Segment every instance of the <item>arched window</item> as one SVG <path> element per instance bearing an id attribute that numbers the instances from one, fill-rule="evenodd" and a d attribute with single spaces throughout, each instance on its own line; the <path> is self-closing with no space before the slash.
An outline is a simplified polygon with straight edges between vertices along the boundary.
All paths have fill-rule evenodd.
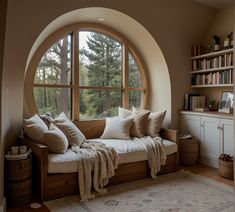
<path id="1" fill-rule="evenodd" d="M 25 84 L 25 93 L 27 101 L 32 113 L 38 112 L 40 114 L 50 111 L 53 115 L 57 115 L 62 111 L 75 120 L 99 119 L 104 117 L 117 115 L 118 111 L 118 106 L 129 108 L 132 106 L 144 108 L 147 106 L 148 89 L 146 71 L 145 67 L 135 48 L 125 37 L 109 28 L 102 25 L 94 24 L 74 24 L 59 30 L 47 38 L 41 45 L 35 53 L 28 67 Z"/>

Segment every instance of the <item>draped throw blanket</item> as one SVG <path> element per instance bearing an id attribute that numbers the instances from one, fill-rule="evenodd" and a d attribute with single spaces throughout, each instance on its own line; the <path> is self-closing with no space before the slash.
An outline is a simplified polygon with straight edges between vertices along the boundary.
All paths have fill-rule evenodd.
<path id="1" fill-rule="evenodd" d="M 95 190 L 96 191 L 103 194 L 106 193 L 106 189 L 103 187 L 108 184 L 108 179 L 115 175 L 114 171 L 118 165 L 118 155 L 115 149 L 110 148 L 99 142 L 93 141 L 89 143 L 85 142 L 80 146 L 72 146 L 72 151 L 76 152 L 78 156 L 78 176 L 79 188 L 81 200 L 83 202 L 95 197 L 91 193 L 92 183 Z M 93 176 L 91 175 L 93 170 Z"/>
<path id="2" fill-rule="evenodd" d="M 82 202 L 87 201 L 95 197 L 91 192 L 92 184 L 95 191 L 99 193 L 103 194 L 107 192 L 104 186 L 107 185 L 109 178 L 115 175 L 114 171 L 118 166 L 118 155 L 115 149 L 107 146 L 100 142 L 96 141 L 88 141 L 90 142 L 85 142 L 80 146 L 72 146 L 71 150 L 78 154 L 78 177 L 80 196 Z M 137 142 L 143 145 L 146 149 L 148 156 L 148 165 L 151 170 L 151 174 L 152 178 L 156 178 L 157 173 L 160 171 L 161 165 L 165 165 L 166 159 L 166 155 L 164 147 L 161 137 L 152 138 L 148 136 L 143 138 L 133 138 L 134 142 Z"/>
<path id="3" fill-rule="evenodd" d="M 151 176 L 152 178 L 156 178 L 157 173 L 159 172 L 162 165 L 165 165 L 166 161 L 166 154 L 164 146 L 162 142 L 162 138 L 161 137 L 157 137 L 153 138 L 149 136 L 141 138 L 134 138 L 134 141 L 142 143 L 145 147 L 147 151 L 148 163 L 148 165 L 151 171 Z"/>

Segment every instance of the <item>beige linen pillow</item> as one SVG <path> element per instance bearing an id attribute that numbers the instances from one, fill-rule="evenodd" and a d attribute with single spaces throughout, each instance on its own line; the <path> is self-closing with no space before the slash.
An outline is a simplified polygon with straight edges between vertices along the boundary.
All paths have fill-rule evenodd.
<path id="1" fill-rule="evenodd" d="M 49 131 L 46 131 L 44 134 L 44 139 L 45 143 L 48 147 L 49 152 L 61 154 L 64 154 L 66 151 L 68 147 L 68 140 L 62 131 L 52 123 L 51 122 L 49 129 Z"/>
<path id="2" fill-rule="evenodd" d="M 159 134 L 159 133 L 162 127 L 163 122 L 165 117 L 166 111 L 160 111 L 158 112 L 154 112 L 150 113 L 149 118 L 148 116 L 148 121 L 146 131 L 146 135 L 150 136 L 154 138 L 160 135 Z"/>
<path id="3" fill-rule="evenodd" d="M 55 119 L 54 119 L 53 123 L 64 133 L 68 140 L 70 146 L 77 146 L 75 145 L 81 146 L 81 145 L 86 139 L 84 135 L 78 128 L 75 124 L 68 119 L 64 113 L 62 113 Z"/>
<path id="4" fill-rule="evenodd" d="M 129 110 L 121 107 L 118 107 L 118 116 L 122 118 L 125 118 L 131 115 L 132 115 L 132 111 Z"/>
<path id="5" fill-rule="evenodd" d="M 129 117 L 133 118 L 133 124 L 132 122 L 130 133 L 131 137 L 136 137 L 140 138 L 145 136 L 147 123 L 148 122 L 148 118 L 150 113 L 150 111 L 144 111 L 144 110 L 135 114 L 133 114 Z"/>
<path id="6" fill-rule="evenodd" d="M 119 107 L 119 117 L 129 117 L 133 118 L 133 121 L 130 132 L 131 137 L 144 137 L 146 133 L 146 128 L 148 117 L 150 113 L 150 111 L 144 110 L 138 110 L 134 107 L 133 106 L 132 111 L 126 109 L 121 107 Z"/>
<path id="7" fill-rule="evenodd" d="M 101 138 L 107 139 L 109 138 L 126 139 L 130 139 L 130 130 L 133 119 L 134 118 L 129 118 L 113 117 L 111 118 L 106 118 L 106 123 L 104 131 L 102 135 L 101 134 Z"/>
<path id="8" fill-rule="evenodd" d="M 35 115 L 28 119 L 24 119 L 23 122 L 23 127 L 24 131 L 30 139 L 34 140 L 35 141 L 43 144 L 44 142 L 43 138 L 44 136 L 44 132 L 48 131 L 48 127 L 47 126 L 40 117 L 36 114 Z"/>

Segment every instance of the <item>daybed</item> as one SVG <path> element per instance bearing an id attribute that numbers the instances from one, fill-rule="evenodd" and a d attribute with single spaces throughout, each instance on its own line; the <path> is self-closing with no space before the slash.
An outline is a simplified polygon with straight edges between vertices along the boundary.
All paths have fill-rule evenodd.
<path id="1" fill-rule="evenodd" d="M 33 153 L 33 179 L 34 191 L 42 201 L 80 193 L 78 192 L 78 175 L 75 162 L 74 161 L 73 152 L 69 149 L 64 155 L 52 154 L 48 154 L 48 150 L 46 146 L 37 143 L 29 139 L 25 138 L 22 141 L 25 145 L 32 149 Z M 115 172 L 115 176 L 109 180 L 109 185 L 118 184 L 144 178 L 150 176 L 150 171 L 148 167 L 146 150 L 144 150 L 139 147 L 133 147 L 133 151 L 128 153 L 122 152 L 123 146 L 125 149 L 125 145 L 132 145 L 130 140 L 128 144 L 127 144 L 119 140 L 118 142 L 112 139 L 107 140 L 101 139 L 100 141 L 105 143 L 109 146 L 111 146 L 117 149 L 120 159 L 118 168 Z M 164 139 L 163 143 L 165 147 L 167 155 L 166 165 L 162 166 L 160 174 L 176 171 L 178 167 L 178 153 L 177 149 L 178 141 L 178 133 L 176 130 L 162 129 L 159 135 Z M 85 121 L 73 122 L 83 133 L 87 139 L 99 138 L 104 130 L 105 124 L 105 120 L 96 120 L 92 121 Z"/>

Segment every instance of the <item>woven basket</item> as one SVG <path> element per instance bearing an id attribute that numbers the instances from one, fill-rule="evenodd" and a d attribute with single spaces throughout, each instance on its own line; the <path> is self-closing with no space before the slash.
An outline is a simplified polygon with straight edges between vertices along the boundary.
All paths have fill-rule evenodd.
<path id="1" fill-rule="evenodd" d="M 8 182 L 7 186 L 6 184 L 7 200 L 7 205 L 10 207 L 16 207 L 29 204 L 31 202 L 32 192 L 32 178 L 28 178 L 28 179 L 21 181 L 14 181 Z"/>
<path id="2" fill-rule="evenodd" d="M 228 162 L 218 159 L 218 171 L 219 175 L 225 178 L 233 180 L 234 178 L 234 172 L 233 168 L 234 162 Z"/>
<path id="3" fill-rule="evenodd" d="M 194 165 L 198 160 L 199 148 L 198 143 L 195 138 L 196 137 L 191 137 L 193 138 L 186 139 L 182 139 L 178 140 L 180 141 L 179 149 L 180 155 L 179 153 L 180 159 L 180 163 L 183 165 Z"/>
<path id="4" fill-rule="evenodd" d="M 32 176 L 32 161 L 31 154 L 30 157 L 28 159 L 22 160 L 7 160 L 6 163 L 6 174 L 8 181 L 19 181 L 27 179 Z"/>
<path id="5" fill-rule="evenodd" d="M 8 207 L 17 207 L 28 204 L 31 202 L 32 194 L 32 177 L 31 179 L 32 173 L 32 156 L 30 155 L 31 156 L 27 159 L 21 160 L 6 160 L 6 182 L 5 186 L 7 203 Z"/>

